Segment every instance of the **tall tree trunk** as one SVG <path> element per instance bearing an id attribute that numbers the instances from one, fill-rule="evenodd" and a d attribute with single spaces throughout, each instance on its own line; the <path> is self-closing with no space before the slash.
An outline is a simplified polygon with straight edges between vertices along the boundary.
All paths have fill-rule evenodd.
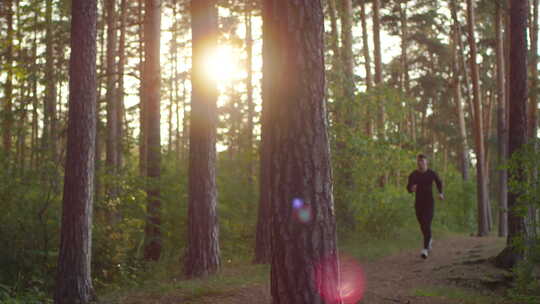
<path id="1" fill-rule="evenodd" d="M 216 48 L 218 32 L 216 0 L 191 0 L 192 34 L 192 97 L 190 132 L 189 174 L 188 239 L 185 261 L 184 273 L 189 277 L 205 276 L 216 272 L 220 266 L 219 231 L 216 206 L 217 202 L 217 194 L 215 177 L 216 150 L 217 104 L 217 83 L 209 78 L 204 72 L 205 54 Z"/>
<path id="2" fill-rule="evenodd" d="M 380 33 L 380 0 L 373 0 L 373 33 L 374 51 L 375 73 L 375 86 L 381 87 L 383 83 L 382 58 L 381 48 Z M 377 122 L 378 134 L 379 138 L 384 138 L 384 130 L 385 110 L 381 100 L 378 97 L 378 107 Z"/>
<path id="3" fill-rule="evenodd" d="M 122 168 L 123 164 L 123 138 L 124 134 L 125 112 L 124 98 L 125 94 L 124 82 L 126 58 L 126 39 L 128 4 L 128 0 L 121 0 L 121 4 L 120 8 L 121 12 L 120 21 L 120 30 L 119 47 L 118 51 L 119 55 L 118 64 L 118 88 L 116 96 L 117 98 L 117 116 L 116 118 L 117 124 L 116 128 L 117 132 L 116 136 L 117 140 L 117 164 L 118 168 Z"/>
<path id="4" fill-rule="evenodd" d="M 344 96 L 346 99 L 348 104 L 352 104 L 354 100 L 355 83 L 354 76 L 354 61 L 353 52 L 352 19 L 353 17 L 352 0 L 341 0 L 341 8 L 340 12 L 341 17 L 342 51 L 341 55 L 344 68 L 343 70 L 344 74 Z M 352 120 L 348 123 L 352 124 Z"/>
<path id="5" fill-rule="evenodd" d="M 116 96 L 117 92 L 116 86 L 117 82 L 117 67 L 116 58 L 117 36 L 115 4 L 116 0 L 105 0 L 106 5 L 107 25 L 107 82 L 106 96 L 107 112 L 107 123 L 106 127 L 107 131 L 106 158 L 107 171 L 112 175 L 116 174 L 118 167 L 118 137 L 118 124 L 117 120 L 118 116 L 118 100 Z M 110 195 L 114 195 L 115 192 L 110 185 L 107 187 Z"/>
<path id="6" fill-rule="evenodd" d="M 254 178 L 254 165 L 255 155 L 253 147 L 254 130 L 254 126 L 255 104 L 253 100 L 253 68 L 252 64 L 253 58 L 253 49 L 252 26 L 252 11 L 251 0 L 246 0 L 245 24 L 246 28 L 246 53 L 247 57 L 246 62 L 247 75 L 246 80 L 247 108 L 247 141 L 246 139 L 247 153 L 249 156 L 247 169 L 249 188 L 250 193 L 254 192 L 255 183 Z"/>
<path id="7" fill-rule="evenodd" d="M 532 17 L 529 23 L 529 29 L 531 44 L 531 48 L 530 52 L 531 56 L 530 73 L 530 91 L 533 93 L 529 95 L 528 120 L 528 135 L 534 142 L 536 152 L 539 148 L 537 143 L 538 129 L 538 99 L 537 95 L 538 91 L 538 23 L 538 16 L 539 0 L 532 0 Z M 538 219 L 538 208 L 532 204 L 530 204 L 527 224 L 528 237 L 535 239 L 538 227 L 537 223 Z M 538 177 L 538 170 L 536 169 L 534 173 L 536 179 Z"/>
<path id="8" fill-rule="evenodd" d="M 538 14 L 539 0 L 532 0 L 532 16 L 530 24 L 530 43 L 531 47 L 530 52 L 531 56 L 530 71 L 531 79 L 530 84 L 531 88 L 530 89 L 532 93 L 529 97 L 528 130 L 530 138 L 536 138 L 538 129 L 538 120 L 537 116 L 538 110 L 538 49 L 538 33 L 539 29 L 538 24 Z"/>
<path id="9" fill-rule="evenodd" d="M 45 87 L 44 110 L 43 136 L 44 150 L 48 153 L 52 160 L 56 160 L 56 119 L 56 100 L 57 96 L 55 71 L 54 66 L 54 50 L 55 46 L 53 36 L 53 23 L 52 19 L 53 13 L 53 0 L 47 0 L 46 5 L 46 31 L 45 70 L 45 79 L 46 83 Z"/>
<path id="10" fill-rule="evenodd" d="M 366 0 L 360 0 L 360 13 L 362 32 L 362 49 L 364 60 L 364 64 L 366 77 L 365 82 L 366 80 L 366 87 L 368 91 L 372 88 L 373 84 L 371 68 L 371 58 L 369 46 L 369 38 L 367 25 L 366 8 Z"/>
<path id="11" fill-rule="evenodd" d="M 501 237 L 506 236 L 508 232 L 507 211 L 508 179 L 508 171 L 501 166 L 507 161 L 508 149 L 508 139 L 506 114 L 506 91 L 504 51 L 503 24 L 503 8 L 497 4 L 495 17 L 496 35 L 496 53 L 497 61 L 496 65 L 497 71 L 497 130 L 498 145 L 497 147 L 498 153 L 498 189 L 497 193 L 499 202 L 499 220 L 498 235 Z"/>
<path id="12" fill-rule="evenodd" d="M 37 158 L 38 136 L 38 105 L 39 101 L 38 90 L 38 77 L 39 79 L 38 66 L 37 51 L 38 45 L 37 34 L 38 30 L 34 31 L 32 46 L 32 96 L 32 114 L 31 137 L 31 148 L 30 165 L 32 169 L 36 169 L 37 165 Z M 41 7 L 39 6 L 34 12 L 34 24 L 38 24 Z"/>
<path id="13" fill-rule="evenodd" d="M 324 96 L 323 15 L 320 1 L 305 0 L 285 2 L 276 0 L 264 0 L 263 5 L 264 51 L 263 68 L 264 82 L 263 95 L 271 104 L 271 157 L 270 180 L 272 195 L 271 213 L 272 217 L 272 239 L 271 288 L 273 303 L 335 303 L 339 296 L 337 289 L 338 273 L 335 222 L 332 194 L 331 176 Z"/>
<path id="14" fill-rule="evenodd" d="M 402 7 L 400 3 L 401 34 L 401 63 L 402 73 L 401 88 L 405 94 L 408 98 L 410 94 L 410 79 L 409 75 L 408 54 L 409 37 L 408 30 L 408 18 L 407 14 L 408 6 L 407 7 L 408 2 L 404 1 Z M 416 131 L 415 114 L 415 110 L 413 106 L 409 106 L 409 121 L 410 135 L 414 145 L 416 142 Z"/>
<path id="15" fill-rule="evenodd" d="M 151 183 L 147 188 L 147 215 L 145 231 L 145 241 L 144 256 L 145 260 L 151 260 L 155 261 L 159 259 L 161 252 L 161 215 L 160 217 L 161 207 L 159 182 L 160 174 L 161 152 L 160 115 L 160 81 L 161 77 L 160 68 L 160 45 L 161 23 L 161 0 L 145 0 L 145 12 L 144 31 L 145 53 L 143 80 L 143 87 L 147 133 L 147 176 Z"/>
<path id="16" fill-rule="evenodd" d="M 485 159 L 483 125 L 483 120 L 479 82 L 479 73 L 476 59 L 477 55 L 474 24 L 475 20 L 475 14 L 472 0 L 467 0 L 467 15 L 469 36 L 468 34 L 471 58 L 470 61 L 472 77 L 474 112 L 476 153 L 477 165 L 477 177 L 478 223 L 478 236 L 485 236 L 489 233 L 488 212 L 487 208 L 488 192 L 485 173 Z"/>
<path id="17" fill-rule="evenodd" d="M 96 33 L 97 5 L 96 0 L 72 0 L 70 73 L 69 88 L 69 115 L 65 172 L 60 246 L 54 299 L 56 304 L 88 303 L 95 300 L 91 277 L 91 240 L 94 170 L 94 157 L 96 133 L 96 97 L 97 91 L 96 82 Z"/>
<path id="18" fill-rule="evenodd" d="M 527 39 L 526 34 L 527 30 L 528 0 L 515 0 L 511 2 L 510 13 L 510 62 L 509 95 L 510 99 L 509 112 L 509 153 L 510 157 L 527 143 L 527 100 L 528 96 L 527 77 Z M 524 255 L 522 248 L 516 245 L 516 241 L 524 238 L 525 228 L 524 217 L 520 215 L 518 199 L 520 194 L 513 191 L 508 191 L 508 229 L 507 244 L 505 248 L 497 257 L 496 261 L 501 266 L 509 268 L 515 266 L 517 262 L 523 259 Z M 509 179 L 519 182 L 524 182 L 523 169 L 523 164 L 518 162 L 518 170 L 509 172 Z"/>
<path id="19" fill-rule="evenodd" d="M 453 85 L 453 91 L 456 108 L 457 108 L 461 148 L 460 155 L 460 167 L 463 180 L 466 181 L 469 179 L 469 157 L 466 127 L 462 100 L 460 74 L 461 74 L 460 67 L 460 61 L 458 51 L 461 38 L 460 24 L 457 17 L 457 9 L 455 0 L 450 1 L 450 8 L 453 21 L 453 30 L 452 59 Z"/>
<path id="20" fill-rule="evenodd" d="M 263 264 L 271 262 L 271 212 L 270 208 L 272 200 L 272 190 L 270 182 L 271 154 L 271 141 L 272 121 L 270 116 L 272 112 L 270 108 L 272 104 L 269 99 L 270 89 L 270 83 L 269 78 L 263 74 L 262 87 L 261 133 L 260 153 L 259 186 L 259 201 L 257 221 L 254 263 Z M 263 73 L 270 67 L 268 60 L 276 56 L 272 54 L 273 50 L 270 43 L 266 43 L 273 37 L 272 31 L 267 27 L 263 27 L 263 48 L 262 52 L 263 60 Z"/>
<path id="21" fill-rule="evenodd" d="M 143 78 L 144 76 L 145 54 L 144 41 L 145 26 L 143 11 L 145 0 L 138 0 L 138 18 L 140 26 L 138 31 L 139 41 L 139 47 L 138 51 L 139 57 L 139 72 L 140 78 L 139 97 L 140 97 L 139 108 L 140 131 L 139 138 L 139 172 L 141 176 L 147 176 L 147 143 L 146 110 L 144 93 L 145 91 Z"/>
<path id="22" fill-rule="evenodd" d="M 372 74 L 371 69 L 371 59 L 369 45 L 369 40 L 367 24 L 366 11 L 366 0 L 360 0 L 360 14 L 362 30 L 362 42 L 363 48 L 362 48 L 364 60 L 364 64 L 366 77 L 365 81 L 367 91 L 370 91 L 373 86 Z M 368 109 L 366 109 L 366 134 L 368 138 L 371 138 L 373 134 L 373 128 L 372 123 L 371 116 Z"/>
<path id="23" fill-rule="evenodd" d="M 330 17 L 331 33 L 330 44 L 330 48 L 333 53 L 333 58 L 335 59 L 340 57 L 339 40 L 339 31 L 337 23 L 337 17 L 336 0 L 327 0 L 327 10 Z M 336 59 L 333 63 L 333 68 L 337 69 L 338 62 Z"/>
<path id="24" fill-rule="evenodd" d="M 6 153 L 10 152 L 12 144 L 12 133 L 11 135 L 13 121 L 12 104 L 12 97 L 13 61 L 13 15 L 12 0 L 6 0 L 5 6 L 6 12 L 5 11 L 7 22 L 7 44 L 5 52 L 5 64 L 7 72 L 5 85 L 4 86 L 4 99 L 2 128 L 3 134 L 3 147 Z"/>

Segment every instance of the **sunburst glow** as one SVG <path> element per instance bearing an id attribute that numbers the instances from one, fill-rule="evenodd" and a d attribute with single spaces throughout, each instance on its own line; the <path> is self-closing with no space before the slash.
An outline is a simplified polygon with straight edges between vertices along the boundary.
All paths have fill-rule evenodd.
<path id="1" fill-rule="evenodd" d="M 214 51 L 209 55 L 205 65 L 206 72 L 209 77 L 220 85 L 229 83 L 237 79 L 244 77 L 245 71 L 241 68 L 240 58 L 241 50 L 234 48 L 230 45 L 226 44 L 222 44 Z"/>

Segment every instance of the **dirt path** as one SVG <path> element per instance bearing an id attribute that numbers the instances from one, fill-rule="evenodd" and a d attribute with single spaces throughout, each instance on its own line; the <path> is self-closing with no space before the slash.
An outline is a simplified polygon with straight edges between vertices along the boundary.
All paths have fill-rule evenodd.
<path id="1" fill-rule="evenodd" d="M 504 245 L 504 239 L 489 237 L 485 238 L 469 237 L 454 237 L 433 243 L 433 249 L 428 259 L 424 260 L 420 258 L 419 251 L 407 251 L 364 265 L 368 283 L 364 300 L 360 303 L 431 303 L 461 303 L 461 301 L 452 299 L 445 295 L 425 296 L 431 290 L 438 290 L 464 288 L 472 293 L 479 294 L 492 295 L 503 290 L 508 281 L 508 273 L 494 267 L 487 259 L 496 255 Z"/>
<path id="2" fill-rule="evenodd" d="M 504 239 L 491 237 L 480 238 L 459 236 L 434 242 L 432 251 L 428 259 L 420 259 L 419 250 L 409 250 L 371 262 L 364 263 L 359 261 L 364 270 L 367 283 L 364 296 L 360 303 L 379 304 L 391 303 L 430 304 L 463 303 L 503 303 L 500 297 L 492 297 L 503 293 L 508 284 L 509 273 L 495 268 L 487 259 L 496 255 L 504 245 Z M 153 298 L 138 298 L 142 302 L 128 301 L 122 303 L 158 303 L 245 304 L 267 304 L 272 303 L 268 284 L 239 287 L 228 292 L 191 299 L 171 294 L 165 295 L 159 299 Z M 451 291 L 459 291 L 460 296 L 451 295 Z M 492 298 L 485 298 L 481 301 L 483 294 Z"/>

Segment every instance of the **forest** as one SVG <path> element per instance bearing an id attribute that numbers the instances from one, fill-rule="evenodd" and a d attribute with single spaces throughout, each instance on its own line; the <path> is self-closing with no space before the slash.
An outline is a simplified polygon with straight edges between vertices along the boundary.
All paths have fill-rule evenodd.
<path id="1" fill-rule="evenodd" d="M 345 304 L 368 303 L 540 303 L 540 141 L 538 129 L 539 55 L 539 0 L 11 0 L 0 1 L 0 303 L 244 303 Z M 415 212 L 415 195 L 406 190 L 408 177 L 417 167 L 418 154 L 423 154 L 443 182 L 444 199 L 435 199 L 433 254 L 421 260 L 422 236 Z"/>

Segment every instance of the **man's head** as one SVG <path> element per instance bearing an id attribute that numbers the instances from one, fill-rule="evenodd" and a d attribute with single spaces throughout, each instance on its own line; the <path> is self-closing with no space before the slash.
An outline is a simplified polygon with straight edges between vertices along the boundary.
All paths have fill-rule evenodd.
<path id="1" fill-rule="evenodd" d="M 428 161 L 427 157 L 423 154 L 419 154 L 418 156 L 417 154 L 417 164 L 419 171 L 423 172 L 427 171 L 428 167 Z"/>

